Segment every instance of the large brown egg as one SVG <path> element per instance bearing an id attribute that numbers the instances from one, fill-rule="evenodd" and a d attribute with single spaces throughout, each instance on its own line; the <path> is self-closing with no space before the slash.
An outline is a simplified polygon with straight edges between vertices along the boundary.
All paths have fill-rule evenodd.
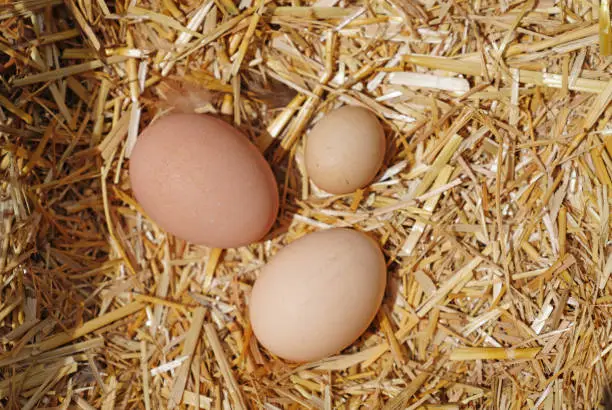
<path id="1" fill-rule="evenodd" d="M 349 229 L 337 228 L 309 234 L 297 240 L 279 251 L 263 269 L 253 288 L 250 303 L 250 319 L 254 333 L 260 343 L 277 356 L 288 360 L 300 362 L 317 360 L 338 352 L 352 343 L 366 330 L 378 311 L 384 294 L 386 282 L 386 267 L 383 255 L 377 243 L 365 234 Z"/>
<path id="2" fill-rule="evenodd" d="M 313 127 L 306 140 L 305 159 L 306 168 L 309 176 L 318 187 L 333 194 L 345 194 L 350 193 L 369 184 L 379 171 L 385 157 L 385 137 L 383 127 L 375 115 L 365 108 L 354 106 L 344 106 L 328 114 Z"/>
<path id="3" fill-rule="evenodd" d="M 278 209 L 278 194 L 276 182 L 269 165 L 254 145 L 250 143 L 244 134 L 221 120 L 211 116 L 196 114 L 170 114 L 154 122 L 139 137 L 131 156 L 129 174 L 134 195 L 145 211 L 157 224 L 168 232 L 192 243 L 221 248 L 238 247 L 261 239 L 274 223 Z"/>

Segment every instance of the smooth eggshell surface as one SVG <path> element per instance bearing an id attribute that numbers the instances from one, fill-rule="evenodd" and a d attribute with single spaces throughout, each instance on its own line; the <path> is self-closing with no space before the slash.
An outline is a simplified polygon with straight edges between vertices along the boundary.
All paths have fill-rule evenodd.
<path id="1" fill-rule="evenodd" d="M 312 180 L 319 188 L 334 194 L 343 194 L 350 193 L 369 184 L 376 175 L 383 163 L 385 152 L 385 137 L 383 128 L 376 116 L 367 109 L 355 106 L 345 106 L 328 114 L 315 125 L 307 137 L 305 153 L 305 161 L 308 174 Z"/>
<path id="2" fill-rule="evenodd" d="M 129 174 L 134 195 L 145 211 L 159 226 L 178 237 L 193 243 L 222 248 L 242 246 L 258 240 L 273 226 L 278 209 L 278 194 L 276 182 L 269 165 L 254 145 L 250 143 L 244 134 L 221 120 L 211 116 L 196 114 L 171 114 L 157 120 L 140 135 L 131 156 Z"/>
<path id="3" fill-rule="evenodd" d="M 364 234 L 350 229 L 336 228 L 306 235 L 280 250 L 263 269 L 253 288 L 250 303 L 250 318 L 254 333 L 261 344 L 274 354 L 288 360 L 300 362 L 317 360 L 338 352 L 352 343 L 365 331 L 375 316 L 383 298 L 386 282 L 386 267 L 383 255 L 376 242 Z"/>

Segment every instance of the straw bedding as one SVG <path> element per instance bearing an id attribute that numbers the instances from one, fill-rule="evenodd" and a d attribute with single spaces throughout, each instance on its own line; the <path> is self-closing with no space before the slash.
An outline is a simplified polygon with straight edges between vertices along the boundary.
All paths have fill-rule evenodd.
<path id="1" fill-rule="evenodd" d="M 612 133 L 608 127 L 612 92 L 609 0 L 526 1 L 494 0 L 291 0 L 153 0 L 147 1 L 1 0 L 0 15 L 0 407 L 8 409 L 155 409 L 178 408 L 227 409 L 594 409 L 601 405 L 612 364 L 610 199 L 612 188 Z M 176 106 L 180 110 L 215 113 L 244 131 L 267 156 L 278 178 L 282 206 L 276 227 L 262 242 L 238 249 L 218 250 L 191 245 L 159 231 L 132 198 L 127 176 L 130 153 L 140 130 L 153 119 Z M 255 342 L 248 320 L 248 296 L 260 267 L 283 246 L 308 232 L 345 225 L 376 235 L 388 259 L 389 284 L 383 308 L 365 335 L 339 355 L 316 363 L 294 364 L 275 359 Z M 342 104 L 360 104 L 373 110 L 385 124 L 388 144 L 384 169 L 373 184 L 348 196 L 329 196 L 309 184 L 303 163 L 303 143 L 308 130 L 324 113 Z"/>

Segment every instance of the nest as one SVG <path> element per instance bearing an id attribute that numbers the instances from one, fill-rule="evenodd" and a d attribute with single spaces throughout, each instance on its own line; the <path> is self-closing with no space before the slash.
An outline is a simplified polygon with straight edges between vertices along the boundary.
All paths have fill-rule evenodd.
<path id="1" fill-rule="evenodd" d="M 594 409 L 602 405 L 612 364 L 610 199 L 612 188 L 612 131 L 608 128 L 612 91 L 609 1 L 491 0 L 302 0 L 151 0 L 147 1 L 1 0 L 0 13 L 0 407 L 7 409 L 155 409 L 178 408 L 225 409 Z M 165 234 L 146 218 L 132 197 L 126 173 L 129 156 L 141 128 L 176 105 L 182 110 L 214 113 L 243 130 L 267 156 L 277 176 L 282 197 L 278 223 L 266 240 L 244 248 L 223 250 L 195 246 Z M 368 331 L 342 354 L 314 363 L 297 364 L 280 361 L 257 344 L 248 322 L 247 301 L 260 267 L 284 245 L 307 232 L 345 225 L 377 236 L 388 260 L 389 284 L 383 307 Z M 388 146 L 384 169 L 373 184 L 351 195 L 329 196 L 310 184 L 302 161 L 304 136 L 321 115 L 344 103 L 369 107 L 386 125 Z"/>

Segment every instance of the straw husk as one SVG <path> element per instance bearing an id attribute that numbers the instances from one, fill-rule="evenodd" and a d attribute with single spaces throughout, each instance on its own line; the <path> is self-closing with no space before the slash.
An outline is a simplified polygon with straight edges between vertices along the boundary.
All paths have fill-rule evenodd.
<path id="1" fill-rule="evenodd" d="M 0 407 L 8 409 L 141 409 L 189 408 L 214 409 L 465 409 L 594 409 L 602 405 L 612 367 L 610 198 L 612 191 L 612 132 L 609 128 L 612 100 L 610 1 L 386 0 L 363 1 L 203 0 L 110 1 L 54 0 L 0 1 Z M 179 104 L 180 111 L 213 112 L 243 130 L 270 160 L 279 182 L 281 209 L 277 225 L 262 242 L 238 249 L 210 249 L 190 244 L 160 231 L 132 197 L 127 174 L 130 152 L 144 126 Z M 383 308 L 366 333 L 341 354 L 311 364 L 284 363 L 257 344 L 248 320 L 249 292 L 261 266 L 285 245 L 308 232 L 339 226 L 368 231 L 378 238 L 388 260 L 389 282 Z M 303 159 L 305 136 L 322 115 L 343 104 L 358 104 L 373 110 L 385 125 L 388 143 L 384 169 L 371 185 L 346 196 L 330 196 L 309 183 Z"/>

